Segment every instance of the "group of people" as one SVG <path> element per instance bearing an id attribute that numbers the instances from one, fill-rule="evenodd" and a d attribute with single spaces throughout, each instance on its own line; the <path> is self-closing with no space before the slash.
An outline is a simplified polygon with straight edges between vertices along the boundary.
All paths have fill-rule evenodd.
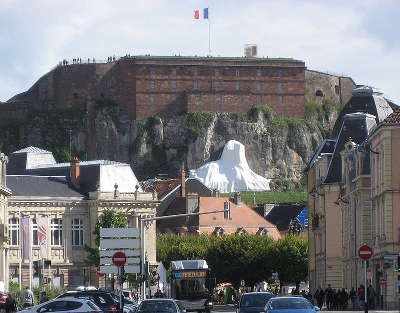
<path id="1" fill-rule="evenodd" d="M 320 286 L 314 294 L 314 302 L 321 310 L 325 302 L 325 304 L 328 310 L 343 310 L 350 309 L 354 310 L 359 309 L 364 309 L 366 304 L 365 299 L 365 287 L 361 284 L 356 291 L 354 287 L 349 291 L 344 288 L 338 290 L 331 288 L 330 283 L 325 291 Z M 367 289 L 367 294 L 368 306 L 371 310 L 375 308 L 375 299 L 376 295 L 375 291 L 371 285 Z M 351 304 L 351 307 L 348 305 Z"/>
<path id="2" fill-rule="evenodd" d="M 22 295 L 23 307 L 23 308 L 27 308 L 31 307 L 35 305 L 35 299 L 34 294 L 31 289 L 28 288 L 30 287 L 26 287 Z M 5 305 L 5 312 L 8 313 L 12 313 L 17 311 L 18 307 L 17 302 L 12 293 L 8 293 L 7 295 L 7 299 Z M 45 291 L 42 291 L 40 295 L 39 303 L 43 303 L 49 301 L 49 297 Z"/>
<path id="3" fill-rule="evenodd" d="M 68 66 L 70 63 L 70 61 L 63 59 L 62 61 L 58 63 L 58 67 Z M 72 60 L 72 64 L 82 64 L 82 58 L 73 58 Z M 114 56 L 109 56 L 107 59 L 107 63 L 114 62 L 116 61 L 116 57 Z M 96 59 L 94 58 L 91 60 L 89 57 L 87 60 L 88 65 L 92 61 L 93 64 L 96 63 Z"/>

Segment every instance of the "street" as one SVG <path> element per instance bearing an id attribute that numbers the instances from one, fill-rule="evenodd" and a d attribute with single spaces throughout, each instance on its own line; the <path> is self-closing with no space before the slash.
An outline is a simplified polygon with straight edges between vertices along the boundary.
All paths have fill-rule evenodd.
<path id="1" fill-rule="evenodd" d="M 236 313 L 234 306 L 230 305 L 218 305 L 213 308 L 215 309 L 210 312 L 219 312 L 232 313 Z M 322 310 L 322 312 L 327 313 L 331 313 L 329 312 L 336 313 L 346 313 L 350 312 L 357 313 L 364 313 L 364 311 L 349 311 L 351 310 L 345 311 L 330 311 Z M 373 313 L 399 313 L 399 310 L 384 311 L 382 310 L 371 310 L 368 312 Z"/>

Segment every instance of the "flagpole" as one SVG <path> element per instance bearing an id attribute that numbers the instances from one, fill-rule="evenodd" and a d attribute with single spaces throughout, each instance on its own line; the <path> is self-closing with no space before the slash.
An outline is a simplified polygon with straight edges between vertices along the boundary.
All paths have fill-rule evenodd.
<path id="1" fill-rule="evenodd" d="M 207 18 L 208 16 L 209 32 L 209 54 L 211 57 L 211 28 L 210 23 L 211 25 L 210 20 L 210 5 L 208 8 L 208 14 Z"/>

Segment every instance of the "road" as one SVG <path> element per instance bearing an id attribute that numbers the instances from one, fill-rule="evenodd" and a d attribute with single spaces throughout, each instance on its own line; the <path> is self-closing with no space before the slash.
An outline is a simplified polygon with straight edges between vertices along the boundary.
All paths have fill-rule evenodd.
<path id="1" fill-rule="evenodd" d="M 228 313 L 236 313 L 236 311 L 233 305 L 218 305 L 214 307 L 214 311 L 213 309 L 212 312 L 219 313 L 219 312 Z M 351 310 L 345 311 L 326 311 L 324 310 L 320 312 L 327 313 L 364 313 L 364 311 L 349 311 Z M 399 313 L 399 311 L 397 310 L 390 311 L 376 310 L 370 310 L 369 313 Z"/>

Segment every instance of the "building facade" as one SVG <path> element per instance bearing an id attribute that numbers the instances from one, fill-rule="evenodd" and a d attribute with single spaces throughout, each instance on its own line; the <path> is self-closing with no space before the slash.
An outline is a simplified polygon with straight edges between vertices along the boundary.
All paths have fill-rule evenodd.
<path id="1" fill-rule="evenodd" d="M 358 250 L 361 245 L 366 244 L 371 246 L 371 229 L 370 166 L 370 147 L 365 142 L 358 145 L 350 140 L 345 144 L 345 148 L 341 153 L 343 175 L 342 173 L 341 195 L 339 202 L 341 211 L 342 225 L 343 275 L 343 286 L 349 290 L 357 287 L 364 283 L 364 271 L 363 262 L 358 255 Z M 369 277 L 371 275 L 369 270 Z"/>
<path id="2" fill-rule="evenodd" d="M 400 111 L 396 110 L 381 123 L 376 128 L 371 134 L 369 138 L 369 142 L 371 146 L 371 205 L 372 227 L 372 234 L 374 255 L 371 262 L 372 278 L 372 283 L 378 293 L 382 298 L 385 307 L 389 309 L 399 308 L 400 294 L 400 284 L 399 273 L 395 270 L 399 265 L 397 262 L 397 258 L 400 253 L 400 169 L 397 163 L 400 158 Z M 381 279 L 386 283 L 380 284 Z"/>
<path id="3" fill-rule="evenodd" d="M 2 153 L 0 153 L 0 291 L 6 291 L 8 287 L 7 281 L 8 273 L 8 233 L 7 229 L 8 211 L 8 200 L 11 195 L 11 191 L 6 187 L 6 167 L 8 160 L 6 156 Z"/>
<path id="4" fill-rule="evenodd" d="M 96 275 L 96 268 L 85 263 L 86 255 L 85 245 L 96 248 L 94 231 L 97 223 L 104 210 L 109 209 L 124 213 L 127 218 L 129 227 L 140 227 L 140 218 L 155 216 L 158 202 L 156 194 L 142 192 L 137 180 L 128 164 L 101 160 L 95 161 L 79 162 L 77 159 L 70 163 L 55 163 L 51 152 L 31 147 L 10 154 L 10 170 L 12 174 L 7 175 L 7 187 L 14 192 L 8 199 L 8 280 L 17 282 L 22 286 L 35 286 L 39 284 L 39 276 L 43 281 L 60 288 L 73 288 L 84 285 L 101 285 L 105 283 Z M 155 223 L 146 224 L 146 258 L 151 264 L 156 264 L 156 227 Z M 25 242 L 21 222 L 23 218 L 29 218 L 32 222 L 32 259 L 24 259 L 23 254 Z M 40 245 L 40 232 L 45 232 L 47 255 L 42 255 Z M 38 260 L 38 267 L 34 266 Z"/>

